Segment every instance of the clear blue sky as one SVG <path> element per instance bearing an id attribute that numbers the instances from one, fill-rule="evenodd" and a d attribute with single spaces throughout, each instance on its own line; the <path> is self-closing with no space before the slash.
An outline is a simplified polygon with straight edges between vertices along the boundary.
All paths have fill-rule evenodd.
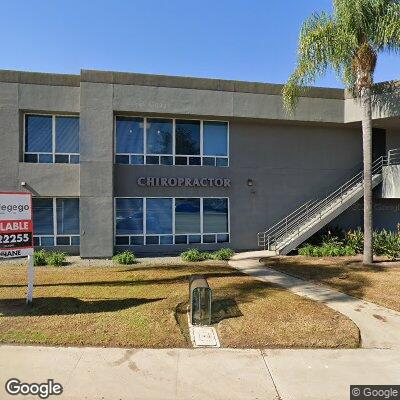
<path id="1" fill-rule="evenodd" d="M 0 69 L 6 69 L 66 73 L 79 73 L 80 69 L 92 69 L 217 78 L 280 83 L 285 82 L 295 64 L 296 50 L 299 29 L 303 20 L 313 11 L 331 10 L 331 0 L 290 0 L 286 1 L 264 0 L 110 0 L 34 0 L 2 1 L 0 20 L 0 52 L 1 56 Z M 376 74 L 376 81 L 400 78 L 400 57 L 385 56 L 380 59 Z M 332 73 L 319 81 L 317 85 L 335 87 L 341 86 Z"/>

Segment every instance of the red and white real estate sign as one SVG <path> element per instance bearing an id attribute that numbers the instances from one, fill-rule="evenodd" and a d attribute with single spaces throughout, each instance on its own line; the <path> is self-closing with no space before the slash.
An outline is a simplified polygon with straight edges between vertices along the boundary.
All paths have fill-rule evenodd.
<path id="1" fill-rule="evenodd" d="M 33 234 L 32 211 L 32 197 L 30 193 L 18 193 L 0 192 L 0 258 L 7 258 L 27 256 L 33 254 Z"/>

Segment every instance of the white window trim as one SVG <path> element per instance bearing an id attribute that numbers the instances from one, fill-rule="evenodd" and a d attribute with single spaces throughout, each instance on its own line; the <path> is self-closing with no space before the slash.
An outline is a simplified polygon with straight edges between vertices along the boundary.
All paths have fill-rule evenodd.
<path id="1" fill-rule="evenodd" d="M 126 115 L 116 114 L 114 117 L 114 161 L 116 164 L 116 157 L 121 155 L 129 156 L 129 162 L 131 156 L 143 156 L 143 164 L 120 164 L 123 165 L 165 165 L 199 167 L 205 167 L 226 168 L 230 166 L 230 123 L 226 120 L 212 120 L 204 119 L 182 118 L 170 118 L 162 116 L 154 116 Z M 116 131 L 116 122 L 118 117 L 130 118 L 143 118 L 143 153 L 125 153 L 116 152 L 116 142 L 117 138 Z M 147 153 L 147 118 L 154 119 L 167 119 L 172 121 L 172 154 L 165 154 Z M 176 154 L 176 120 L 196 121 L 200 121 L 200 154 L 196 155 L 186 155 Z M 205 155 L 204 153 L 204 122 L 222 122 L 227 124 L 227 156 Z M 146 164 L 146 158 L 147 156 L 159 157 L 159 164 Z M 161 164 L 160 161 L 162 156 L 174 158 L 172 164 Z M 196 165 L 195 164 L 189 165 L 189 157 L 195 157 L 200 158 L 200 164 Z M 228 164 L 225 166 L 216 166 L 217 158 L 226 159 Z M 176 158 L 178 157 L 187 158 L 187 165 L 176 164 Z M 209 158 L 214 159 L 214 165 L 204 165 L 204 158 Z"/>
<path id="2" fill-rule="evenodd" d="M 173 236 L 173 244 L 157 244 L 162 246 L 183 245 L 185 243 L 175 243 L 176 236 L 187 236 L 187 241 L 186 245 L 193 244 L 191 245 L 204 244 L 218 244 L 217 235 L 228 235 L 229 240 L 220 244 L 231 242 L 230 223 L 230 198 L 222 196 L 208 196 L 202 197 L 194 196 L 183 196 L 171 197 L 161 196 L 157 197 L 153 196 L 147 197 L 134 196 L 132 197 L 128 196 L 114 197 L 114 245 L 119 247 L 134 246 L 140 246 L 138 245 L 116 245 L 116 237 L 143 237 L 143 246 L 146 246 L 146 236 Z M 143 234 L 116 234 L 116 217 L 117 213 L 116 204 L 117 199 L 143 199 Z M 146 224 L 147 204 L 147 199 L 172 199 L 172 233 L 164 234 L 147 234 Z M 200 199 L 200 228 L 201 232 L 197 233 L 175 233 L 175 200 L 181 198 Z M 227 199 L 227 212 L 228 220 L 227 222 L 228 232 L 204 232 L 203 213 L 203 199 Z M 189 236 L 197 236 L 197 235 L 201 236 L 201 242 L 197 243 L 189 243 Z M 206 235 L 215 235 L 215 242 L 204 242 L 202 237 Z"/>
<path id="3" fill-rule="evenodd" d="M 51 199 L 53 208 L 53 234 L 39 235 L 33 235 L 33 237 L 39 239 L 39 247 L 47 247 L 66 246 L 64 247 L 71 246 L 78 246 L 71 244 L 73 237 L 80 237 L 80 234 L 58 234 L 57 231 L 57 199 L 81 199 L 78 197 L 72 197 L 65 196 L 61 197 L 34 197 L 34 199 Z M 54 246 L 42 246 L 41 241 L 42 243 L 42 237 L 44 238 L 49 237 L 54 238 Z M 69 237 L 69 245 L 57 245 L 57 237 Z M 80 200 L 79 202 L 79 208 L 80 206 Z"/>
<path id="4" fill-rule="evenodd" d="M 65 164 L 71 164 L 71 156 L 80 156 L 80 152 L 76 153 L 74 152 L 70 153 L 60 152 L 56 152 L 56 118 L 58 117 L 75 118 L 79 119 L 79 115 L 72 115 L 48 113 L 40 113 L 28 112 L 23 114 L 23 158 L 22 162 L 25 162 L 25 155 L 38 155 L 38 159 L 40 154 L 52 155 L 52 164 L 62 164 L 62 163 L 56 163 L 55 158 L 56 155 L 68 155 L 68 163 L 63 163 Z M 52 152 L 32 152 L 26 151 L 26 116 L 43 116 L 52 117 Z M 31 163 L 34 164 L 42 164 L 38 161 L 37 163 Z"/>

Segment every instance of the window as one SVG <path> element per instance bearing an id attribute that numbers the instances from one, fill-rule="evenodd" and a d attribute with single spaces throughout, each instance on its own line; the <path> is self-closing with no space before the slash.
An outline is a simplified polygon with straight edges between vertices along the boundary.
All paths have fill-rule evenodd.
<path id="1" fill-rule="evenodd" d="M 206 157 L 206 161 L 207 165 L 224 166 L 228 166 L 228 144 L 227 127 L 227 123 L 223 122 L 211 121 L 204 121 L 203 128 L 203 152 Z"/>
<path id="2" fill-rule="evenodd" d="M 75 164 L 79 163 L 79 117 L 71 116 L 45 115 L 36 115 L 26 114 L 24 128 L 24 161 L 34 163 L 68 163 Z"/>
<path id="3" fill-rule="evenodd" d="M 150 198 L 146 200 L 146 229 L 147 233 L 154 234 L 172 234 L 172 199 L 168 198 Z"/>
<path id="4" fill-rule="evenodd" d="M 147 130 L 147 142 L 146 155 L 172 155 L 172 132 L 173 128 L 172 124 L 172 120 L 164 119 L 160 119 L 148 118 L 146 126 Z"/>
<path id="5" fill-rule="evenodd" d="M 79 245 L 80 239 L 79 232 L 80 228 L 79 223 L 79 199 L 75 198 L 33 198 L 33 214 L 34 242 L 35 246 L 42 246 L 42 247 L 58 245 Z"/>
<path id="6" fill-rule="evenodd" d="M 115 244 L 123 246 L 146 245 L 188 244 L 205 243 L 225 243 L 230 241 L 229 228 L 229 202 L 227 198 L 115 198 L 115 228 L 116 237 Z"/>
<path id="7" fill-rule="evenodd" d="M 176 153 L 177 157 L 175 158 L 176 165 L 201 165 L 200 148 L 200 121 L 181 120 L 177 120 L 176 123 L 175 138 L 176 136 Z"/>
<path id="8" fill-rule="evenodd" d="M 132 234 L 143 234 L 143 199 L 139 198 L 120 198 L 116 200 L 116 231 L 117 235 Z"/>
<path id="9" fill-rule="evenodd" d="M 144 122 L 143 118 L 137 118 L 117 117 L 116 122 L 116 153 L 119 154 L 116 158 L 116 162 L 123 164 L 143 164 L 144 144 Z"/>
<path id="10" fill-rule="evenodd" d="M 227 232 L 228 230 L 228 208 L 227 199 L 215 198 L 208 198 L 203 200 L 203 226 L 204 232 L 210 233 Z"/>
<path id="11" fill-rule="evenodd" d="M 207 121 L 183 119 L 149 118 L 117 116 L 115 124 L 115 152 L 115 163 L 122 164 L 184 165 L 227 167 L 229 163 L 228 136 L 228 123 L 220 121 Z"/>
<path id="12" fill-rule="evenodd" d="M 200 198 L 176 198 L 175 201 L 175 233 L 182 234 L 197 233 L 201 233 L 200 220 Z"/>

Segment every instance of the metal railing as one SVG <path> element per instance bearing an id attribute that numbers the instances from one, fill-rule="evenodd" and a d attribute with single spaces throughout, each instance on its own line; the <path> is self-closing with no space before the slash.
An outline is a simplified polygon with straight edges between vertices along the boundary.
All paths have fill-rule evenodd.
<path id="1" fill-rule="evenodd" d="M 386 158 L 385 156 L 386 165 L 395 165 L 400 164 L 400 149 L 392 149 L 388 151 L 388 154 Z"/>
<path id="2" fill-rule="evenodd" d="M 362 187 L 364 175 L 363 171 L 361 171 L 346 182 L 337 189 L 323 198 L 319 198 L 311 200 L 302 205 L 290 214 L 275 224 L 265 232 L 258 233 L 257 237 L 259 246 L 269 250 L 279 250 L 286 246 L 303 232 L 313 226 L 319 221 L 351 196 L 356 189 Z M 389 151 L 388 156 L 382 156 L 373 162 L 372 167 L 372 174 L 374 178 L 382 173 L 383 166 L 395 164 L 395 162 L 400 164 L 400 148 Z"/>

